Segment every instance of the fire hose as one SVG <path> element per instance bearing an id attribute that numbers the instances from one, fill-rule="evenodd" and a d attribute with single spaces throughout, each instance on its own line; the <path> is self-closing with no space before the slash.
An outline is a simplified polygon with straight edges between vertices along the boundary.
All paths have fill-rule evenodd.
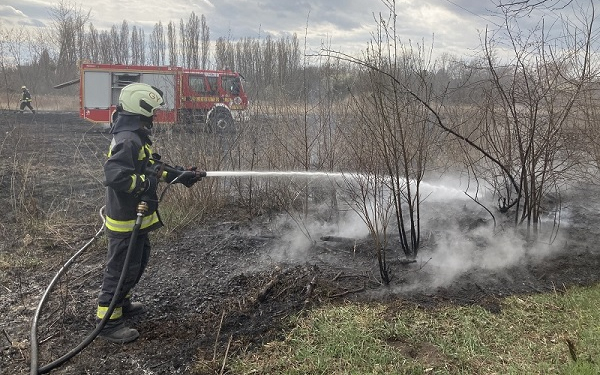
<path id="1" fill-rule="evenodd" d="M 65 272 L 69 269 L 72 264 L 100 235 L 103 231 L 105 226 L 104 210 L 104 206 L 100 209 L 100 213 L 103 223 L 101 227 L 94 236 L 63 265 L 47 287 L 39 303 L 32 320 L 32 325 L 30 335 L 31 346 L 30 371 L 30 375 L 45 374 L 60 366 L 80 352 L 94 340 L 102 330 L 112 314 L 121 293 L 133 249 L 136 243 L 138 235 L 143 219 L 144 215 L 148 210 L 148 205 L 143 196 L 136 209 L 136 219 L 131 236 L 123 266 L 116 290 L 107 311 L 102 319 L 91 333 L 77 346 L 61 357 L 50 363 L 42 367 L 38 367 L 38 350 L 37 327 L 40 314 L 55 284 Z M 152 168 L 146 168 L 145 173 L 150 174 L 154 173 L 158 174 L 164 171 L 176 176 L 167 186 L 163 191 L 159 200 L 159 203 L 170 185 L 178 182 L 185 178 L 195 177 L 199 178 L 208 176 L 205 171 L 185 170 L 180 167 L 172 167 L 155 159 Z"/>

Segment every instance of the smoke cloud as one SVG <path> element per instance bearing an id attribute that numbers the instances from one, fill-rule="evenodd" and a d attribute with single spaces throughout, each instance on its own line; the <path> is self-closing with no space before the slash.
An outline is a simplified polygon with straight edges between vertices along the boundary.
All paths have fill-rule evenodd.
<path id="1" fill-rule="evenodd" d="M 421 206 L 421 245 L 417 259 L 411 269 L 395 269 L 395 273 L 408 272 L 418 274 L 412 283 L 399 285 L 404 290 L 415 290 L 436 288 L 450 285 L 456 278 L 473 270 L 488 270 L 495 273 L 535 258 L 539 260 L 551 254 L 565 243 L 560 237 L 554 236 L 552 242 L 550 233 L 543 233 L 548 228 L 553 229 L 553 217 L 546 218 L 541 227 L 542 232 L 536 242 L 528 241 L 523 229 L 513 227 L 514 216 L 507 217 L 496 211 L 492 196 L 485 196 L 485 190 L 466 192 L 458 179 L 447 178 L 434 182 L 421 183 L 421 192 L 424 199 Z M 272 248 L 267 257 L 270 262 L 282 263 L 305 263 L 315 256 L 314 246 L 321 236 L 335 236 L 368 242 L 369 231 L 360 215 L 347 207 L 340 211 L 339 220 L 335 223 L 325 220 L 306 221 L 300 218 L 282 217 L 274 224 L 281 239 L 278 245 Z M 341 267 L 351 264 L 351 256 L 347 252 L 328 257 L 328 261 L 337 261 Z M 391 263 L 396 259 L 405 258 L 401 248 L 390 248 L 387 256 Z M 395 223 L 391 222 L 388 232 L 391 236 L 396 234 Z M 563 211 L 561 226 L 565 227 L 568 211 Z M 492 216 L 481 205 L 490 208 L 496 219 L 496 227 Z M 376 267 L 377 260 L 373 254 L 373 266 Z M 323 212 L 331 208 L 326 205 L 322 206 Z M 477 195 L 480 205 L 472 200 Z M 323 262 L 323 255 L 318 258 Z"/>

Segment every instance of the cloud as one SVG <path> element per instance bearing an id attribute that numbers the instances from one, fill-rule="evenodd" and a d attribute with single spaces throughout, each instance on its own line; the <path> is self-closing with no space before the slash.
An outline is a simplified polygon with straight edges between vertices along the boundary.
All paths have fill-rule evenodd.
<path id="1" fill-rule="evenodd" d="M 277 38 L 295 34 L 302 40 L 306 39 L 309 51 L 318 50 L 323 44 L 333 49 L 351 53 L 362 51 L 367 47 L 380 15 L 388 19 L 389 10 L 381 0 L 351 0 L 340 2 L 325 0 L 297 1 L 291 2 L 276 0 L 197 0 L 192 3 L 185 0 L 172 0 L 167 7 L 163 1 L 149 0 L 142 2 L 129 2 L 125 12 L 120 1 L 98 0 L 92 3 L 73 3 L 84 12 L 90 11 L 90 21 L 98 30 L 108 30 L 114 25 L 120 25 L 124 18 L 129 25 L 142 27 L 149 33 L 159 21 L 165 26 L 172 21 L 179 25 L 180 20 L 187 21 L 191 13 L 205 16 L 211 33 L 211 39 L 215 40 L 220 37 L 235 40 L 248 37 L 261 38 L 268 36 Z M 414 0 L 397 1 L 398 26 L 403 40 L 421 41 L 423 38 L 431 42 L 432 36 L 436 32 L 436 41 L 447 47 L 462 48 L 448 39 L 460 40 L 462 44 L 468 43 L 469 39 L 461 38 L 455 30 L 465 31 L 465 24 L 460 22 L 460 14 L 455 14 L 456 8 L 445 7 L 448 3 L 441 0 L 418 1 Z M 50 9 L 52 5 L 40 0 L 9 0 L 2 13 L 3 25 L 16 25 L 43 26 L 51 23 Z M 480 2 L 462 0 L 464 7 Z"/>
<path id="2" fill-rule="evenodd" d="M 208 5 L 210 8 L 214 8 L 215 7 L 213 3 L 211 1 L 207 0 L 201 0 L 204 4 Z"/>
<path id="3" fill-rule="evenodd" d="M 365 47 L 370 38 L 371 27 L 374 23 L 372 13 L 384 8 L 382 3 L 378 0 L 335 2 L 325 0 L 310 1 L 285 2 L 274 0 L 252 1 L 242 1 L 224 0 L 215 3 L 215 9 L 209 11 L 206 15 L 212 35 L 235 39 L 245 37 L 264 37 L 268 36 L 277 37 L 295 34 L 302 39 L 306 38 L 310 48 L 318 49 L 322 42 L 330 42 L 334 45 L 355 46 Z"/>
<path id="4" fill-rule="evenodd" d="M 114 25 L 119 26 L 125 19 L 130 26 L 142 27 L 147 33 L 151 33 L 154 25 L 160 22 L 165 25 L 172 21 L 178 26 L 182 19 L 185 23 L 193 12 L 198 16 L 204 15 L 210 30 L 211 39 L 224 38 L 234 40 L 245 38 L 283 37 L 296 34 L 303 43 L 306 38 L 308 52 L 315 52 L 325 45 L 331 49 L 352 54 L 364 51 L 376 31 L 380 15 L 384 21 L 388 22 L 390 11 L 383 0 L 347 0 L 342 2 L 327 0 L 302 0 L 292 1 L 270 0 L 172 0 L 168 2 L 156 0 L 134 1 L 124 3 L 114 0 L 97 0 L 92 3 L 76 0 L 67 6 L 75 6 L 85 12 L 90 11 L 90 21 L 97 30 L 108 30 Z M 471 56 L 480 50 L 480 36 L 487 28 L 497 30 L 503 21 L 495 1 L 467 0 L 396 0 L 395 19 L 399 39 L 403 43 L 419 44 L 429 49 L 432 45 L 434 56 L 446 52 L 459 56 Z M 51 9 L 59 4 L 41 0 L 4 0 L 5 5 L 0 6 L 0 28 L 25 26 L 36 27 L 46 27 L 52 24 Z M 569 14 L 571 8 L 543 10 L 528 18 L 521 19 L 525 30 L 531 29 L 542 16 L 548 19 Z M 574 0 L 573 4 L 588 4 L 589 0 Z M 562 5 L 570 0 L 552 0 Z"/>
<path id="5" fill-rule="evenodd" d="M 43 27 L 46 25 L 38 19 L 32 18 L 30 17 L 19 8 L 9 5 L 0 5 L 0 28 L 11 28 L 27 26 L 34 27 Z"/>

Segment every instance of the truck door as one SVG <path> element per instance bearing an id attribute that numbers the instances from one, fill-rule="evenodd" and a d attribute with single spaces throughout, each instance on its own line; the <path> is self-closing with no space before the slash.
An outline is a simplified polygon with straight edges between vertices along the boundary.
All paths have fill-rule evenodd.
<path id="1" fill-rule="evenodd" d="M 106 71 L 84 71 L 82 79 L 80 106 L 80 117 L 93 122 L 110 124 L 111 100 L 112 84 L 111 77 L 111 73 Z"/>
<path id="2" fill-rule="evenodd" d="M 83 98 L 83 108 L 109 108 L 111 103 L 111 79 L 110 72 L 86 71 L 84 73 L 84 84 L 83 88 L 84 92 Z"/>

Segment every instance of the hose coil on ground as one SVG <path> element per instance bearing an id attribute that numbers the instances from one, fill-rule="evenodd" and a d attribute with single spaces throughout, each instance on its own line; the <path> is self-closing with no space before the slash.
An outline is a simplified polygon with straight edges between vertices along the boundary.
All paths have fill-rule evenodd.
<path id="1" fill-rule="evenodd" d="M 59 359 L 45 366 L 38 368 L 38 350 L 37 327 L 40 314 L 48 298 L 56 283 L 60 278 L 70 267 L 74 262 L 103 232 L 105 227 L 104 206 L 98 211 L 102 221 L 102 225 L 93 237 L 80 248 L 59 270 L 49 284 L 41 298 L 33 317 L 30 338 L 30 375 L 44 374 L 59 366 L 75 355 L 85 347 L 90 344 L 100 331 L 98 327 L 77 347 Z"/>

